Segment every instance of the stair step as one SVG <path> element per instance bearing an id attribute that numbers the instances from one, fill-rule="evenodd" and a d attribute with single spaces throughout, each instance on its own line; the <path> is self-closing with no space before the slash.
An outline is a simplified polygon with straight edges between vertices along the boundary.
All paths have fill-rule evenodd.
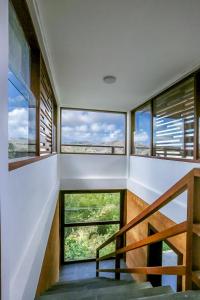
<path id="1" fill-rule="evenodd" d="M 136 285 L 137 284 L 132 281 L 125 281 L 107 280 L 99 280 L 101 281 L 87 282 L 82 285 L 76 285 L 70 286 L 69 284 L 60 286 L 55 286 L 46 291 L 45 294 L 62 293 L 66 291 L 67 292 L 72 292 L 75 290 L 76 292 L 82 290 L 87 290 L 103 288 L 110 287 L 123 286 L 127 286 L 135 284 L 136 287 Z"/>
<path id="2" fill-rule="evenodd" d="M 104 288 L 100 288 L 96 290 L 86 290 L 78 292 L 69 292 L 52 294 L 48 295 L 44 295 L 38 298 L 38 299 L 45 300 L 75 300 L 73 299 L 80 300 L 96 300 L 109 300 L 113 299 L 115 300 L 134 299 L 140 297 L 147 297 L 151 295 L 159 295 L 168 293 L 168 294 L 173 292 L 171 288 L 169 287 L 160 287 L 152 288 L 150 283 L 139 283 L 137 284 L 133 284 L 132 288 L 131 285 L 125 286 L 116 286 L 115 288 L 111 287 Z"/>
<path id="3" fill-rule="evenodd" d="M 163 295 L 151 296 L 147 298 L 145 297 L 136 298 L 132 298 L 132 299 L 143 300 L 176 300 L 185 300 L 183 299 L 192 300 L 200 300 L 200 291 L 186 291 L 188 292 L 184 292 L 174 293 L 169 295 L 167 294 Z"/>

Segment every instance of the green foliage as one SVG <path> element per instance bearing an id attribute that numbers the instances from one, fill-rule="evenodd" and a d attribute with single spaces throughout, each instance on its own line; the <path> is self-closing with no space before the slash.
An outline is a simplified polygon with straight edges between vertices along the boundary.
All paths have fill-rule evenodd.
<path id="1" fill-rule="evenodd" d="M 120 216 L 119 214 L 120 208 L 120 197 L 119 193 L 93 193 L 87 194 L 65 194 L 65 222 L 68 223 L 77 222 L 96 221 L 115 220 L 119 220 Z"/>
<path id="2" fill-rule="evenodd" d="M 171 250 L 171 249 L 168 245 L 167 243 L 163 242 L 163 252 L 165 252 Z"/>
<path id="3" fill-rule="evenodd" d="M 65 195 L 65 223 L 79 222 L 116 220 L 120 220 L 120 197 L 119 193 L 98 193 L 94 194 L 93 193 L 89 194 L 69 194 Z M 69 260 L 93 258 L 96 256 L 96 248 L 100 245 L 112 235 L 119 230 L 119 224 L 114 224 L 112 225 L 82 226 L 83 227 L 69 227 L 65 228 L 65 243 L 64 247 L 65 255 L 65 261 Z M 109 253 L 114 251 L 114 243 L 112 243 L 100 251 L 100 255 L 105 255 Z"/>

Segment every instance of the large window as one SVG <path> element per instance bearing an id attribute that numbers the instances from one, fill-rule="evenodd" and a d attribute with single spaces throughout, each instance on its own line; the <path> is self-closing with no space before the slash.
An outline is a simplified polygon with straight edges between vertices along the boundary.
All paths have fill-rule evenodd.
<path id="1" fill-rule="evenodd" d="M 122 218 L 121 213 L 121 209 L 123 201 L 123 192 L 114 191 L 108 192 L 82 192 L 62 193 L 62 224 L 61 255 L 63 262 L 67 262 L 77 260 L 83 260 L 94 259 L 96 255 L 96 248 L 116 232 L 119 230 Z M 115 250 L 115 244 L 111 243 L 101 251 L 100 255 L 105 255 Z"/>
<path id="2" fill-rule="evenodd" d="M 149 101 L 140 108 L 140 107 L 132 111 L 132 154 L 136 155 L 153 156 L 163 158 L 177 159 L 198 160 L 196 148 L 198 144 L 197 139 L 198 135 L 197 134 L 198 129 L 195 123 L 197 123 L 198 113 L 198 81 L 195 74 L 178 83 L 166 91 Z"/>
<path id="3" fill-rule="evenodd" d="M 8 150 L 9 154 L 9 159 L 15 160 L 21 158 L 35 156 L 36 152 L 36 102 L 35 98 L 30 90 L 30 49 L 13 7 L 10 2 L 9 9 L 9 64 L 8 87 L 8 93 L 9 97 L 8 102 L 8 126 L 9 148 Z"/>
<path id="4" fill-rule="evenodd" d="M 108 112 L 101 111 L 81 110 L 69 109 L 61 108 L 61 153 L 81 153 L 104 154 L 125 154 L 126 150 L 126 113 Z"/>

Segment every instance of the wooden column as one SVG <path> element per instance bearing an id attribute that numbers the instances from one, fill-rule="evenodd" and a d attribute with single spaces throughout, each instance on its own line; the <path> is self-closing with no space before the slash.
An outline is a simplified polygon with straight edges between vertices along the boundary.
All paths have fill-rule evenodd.
<path id="1" fill-rule="evenodd" d="M 121 255 L 120 254 L 116 254 L 115 261 L 115 269 L 120 269 L 120 259 Z M 119 237 L 116 237 L 116 251 L 121 248 L 121 236 L 117 236 Z M 116 280 L 120 280 L 120 273 L 118 272 L 115 273 L 115 278 Z"/>

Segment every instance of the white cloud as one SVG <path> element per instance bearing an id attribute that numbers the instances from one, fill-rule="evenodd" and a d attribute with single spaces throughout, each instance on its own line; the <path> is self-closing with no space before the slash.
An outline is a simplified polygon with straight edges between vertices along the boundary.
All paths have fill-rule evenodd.
<path id="1" fill-rule="evenodd" d="M 23 108 L 16 108 L 8 113 L 8 124 L 9 138 L 15 139 L 24 138 L 28 138 L 28 114 L 27 109 Z"/>
<path id="2" fill-rule="evenodd" d="M 135 134 L 134 137 L 135 142 L 145 143 L 146 142 L 149 140 L 148 134 L 146 132 L 142 131 L 140 131 L 140 132 Z"/>

